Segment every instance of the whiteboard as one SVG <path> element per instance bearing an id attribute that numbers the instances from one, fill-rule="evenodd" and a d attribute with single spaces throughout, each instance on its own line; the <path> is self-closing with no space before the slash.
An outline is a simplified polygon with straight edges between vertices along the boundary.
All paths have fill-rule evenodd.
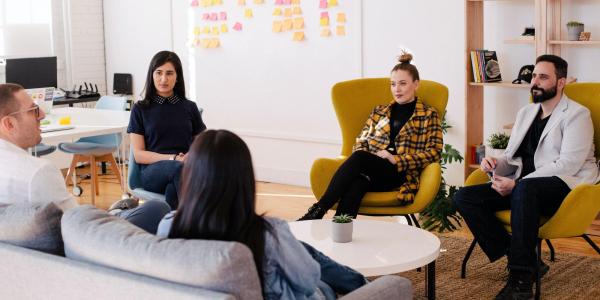
<path id="1" fill-rule="evenodd" d="M 238 0 L 223 0 L 221 5 L 206 7 L 192 7 L 189 1 L 175 1 L 173 3 L 173 47 L 187 66 L 186 78 L 188 89 L 188 96 L 204 109 L 203 118 L 209 128 L 226 128 L 242 134 L 269 137 L 289 137 L 311 141 L 340 141 L 340 135 L 330 96 L 331 88 L 336 82 L 359 78 L 362 70 L 361 47 L 361 0 L 338 0 L 338 6 L 323 9 L 319 8 L 319 0 L 301 0 L 299 5 L 304 19 L 305 40 L 298 42 L 292 40 L 293 32 L 273 33 L 273 21 L 286 19 L 281 16 L 272 16 L 276 7 L 285 8 L 297 5 L 284 6 L 276 5 L 274 0 L 258 4 L 251 0 L 246 0 L 246 6 L 238 6 Z M 229 32 L 219 34 L 220 48 L 211 49 L 191 46 L 195 26 L 219 26 L 225 22 Z M 332 37 L 321 37 L 320 16 L 326 10 L 329 15 Z M 203 14 L 227 13 L 227 22 L 202 20 Z M 338 24 L 345 26 L 345 36 L 335 35 Z M 341 12 L 346 15 L 346 23 L 338 23 L 336 15 Z M 236 22 L 242 23 L 242 31 L 236 31 L 232 28 Z M 246 8 L 252 10 L 253 18 L 244 18 Z"/>

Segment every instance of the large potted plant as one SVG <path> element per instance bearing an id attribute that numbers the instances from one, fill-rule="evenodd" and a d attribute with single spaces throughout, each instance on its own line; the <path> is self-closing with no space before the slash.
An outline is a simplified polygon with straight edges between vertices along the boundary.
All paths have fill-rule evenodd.
<path id="1" fill-rule="evenodd" d="M 581 32 L 585 31 L 584 30 L 584 24 L 576 21 L 571 21 L 567 23 L 568 39 L 568 40 L 573 41 L 578 41 L 580 37 Z"/>
<path id="2" fill-rule="evenodd" d="M 504 133 L 501 132 L 497 133 L 493 133 L 488 139 L 488 144 L 486 150 L 486 156 L 497 157 L 502 156 L 504 152 L 507 147 L 510 136 Z"/>
<path id="3" fill-rule="evenodd" d="M 353 218 L 349 215 L 343 214 L 338 216 L 334 216 L 332 220 L 332 227 L 331 236 L 333 241 L 339 243 L 346 243 L 352 241 L 353 227 Z"/>

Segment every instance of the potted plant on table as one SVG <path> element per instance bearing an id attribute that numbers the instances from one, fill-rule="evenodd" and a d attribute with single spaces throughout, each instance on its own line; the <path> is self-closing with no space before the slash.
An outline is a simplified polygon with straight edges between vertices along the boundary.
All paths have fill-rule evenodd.
<path id="1" fill-rule="evenodd" d="M 568 35 L 568 40 L 573 41 L 578 41 L 581 33 L 582 32 L 584 31 L 584 24 L 576 21 L 571 21 L 567 23 Z"/>
<path id="2" fill-rule="evenodd" d="M 500 133 L 495 133 L 491 135 L 488 139 L 488 147 L 486 150 L 486 156 L 498 157 L 502 155 L 507 147 L 510 136 L 504 133 L 498 132 Z"/>
<path id="3" fill-rule="evenodd" d="M 331 236 L 333 241 L 339 243 L 346 243 L 352 241 L 353 225 L 353 218 L 349 215 L 343 214 L 338 216 L 334 216 L 332 220 L 332 232 Z"/>

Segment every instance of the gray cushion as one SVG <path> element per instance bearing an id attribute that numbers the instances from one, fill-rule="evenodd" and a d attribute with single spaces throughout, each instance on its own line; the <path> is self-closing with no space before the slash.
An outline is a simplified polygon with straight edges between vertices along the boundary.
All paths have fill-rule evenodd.
<path id="1" fill-rule="evenodd" d="M 165 280 L 232 294 L 239 299 L 262 299 L 262 294 L 260 284 L 251 251 L 242 243 L 200 240 L 166 239 L 157 237 L 125 221 L 93 207 L 87 205 L 68 210 L 62 220 L 62 230 L 66 257 L 73 259 L 94 263 Z"/>
<path id="2" fill-rule="evenodd" d="M 63 214 L 62 210 L 58 206 L 53 203 L 16 203 L 18 204 L 0 205 L 0 241 L 19 246 L 41 251 L 52 254 L 64 255 L 60 221 Z"/>

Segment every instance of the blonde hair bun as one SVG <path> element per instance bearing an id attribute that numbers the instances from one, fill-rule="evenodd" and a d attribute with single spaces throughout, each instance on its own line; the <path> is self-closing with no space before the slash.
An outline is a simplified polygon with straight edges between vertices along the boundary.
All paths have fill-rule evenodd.
<path id="1" fill-rule="evenodd" d="M 405 63 L 409 64 L 412 60 L 413 59 L 413 55 L 405 51 L 402 51 L 398 59 L 399 62 L 401 63 Z"/>

